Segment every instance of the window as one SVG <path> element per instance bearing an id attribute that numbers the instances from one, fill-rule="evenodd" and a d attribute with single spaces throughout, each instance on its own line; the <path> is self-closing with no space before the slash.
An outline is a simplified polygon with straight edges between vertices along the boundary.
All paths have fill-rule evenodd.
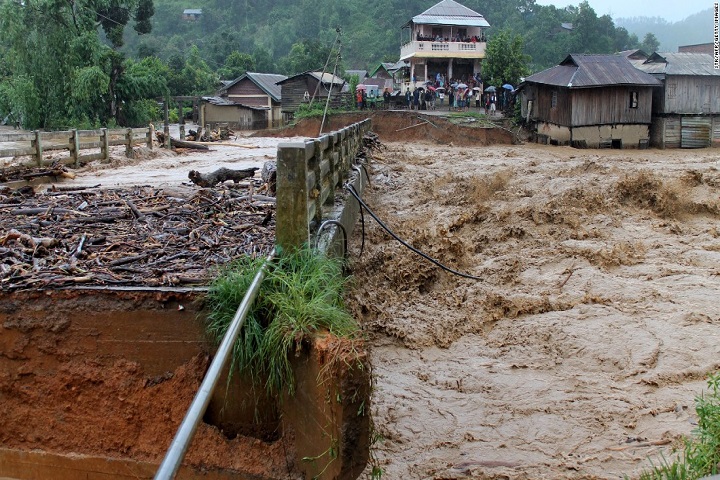
<path id="1" fill-rule="evenodd" d="M 638 92 L 636 91 L 631 91 L 630 94 L 630 108 L 638 108 Z"/>
<path id="2" fill-rule="evenodd" d="M 551 108 L 556 108 L 557 106 L 557 91 L 553 91 L 552 93 L 551 102 Z"/>
<path id="3" fill-rule="evenodd" d="M 676 92 L 677 84 L 674 82 L 668 82 L 666 88 L 667 98 L 670 99 L 674 99 L 676 96 Z"/>

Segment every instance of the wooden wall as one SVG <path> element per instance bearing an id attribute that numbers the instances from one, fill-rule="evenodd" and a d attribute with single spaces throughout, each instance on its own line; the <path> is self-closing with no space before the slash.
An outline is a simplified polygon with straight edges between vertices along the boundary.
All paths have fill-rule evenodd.
<path id="1" fill-rule="evenodd" d="M 653 110 L 658 113 L 701 114 L 720 114 L 720 76 L 688 76 L 668 75 L 665 80 L 663 103 Z"/>
<path id="2" fill-rule="evenodd" d="M 218 123 L 226 123 L 233 128 L 250 129 L 260 129 L 267 127 L 267 119 L 265 111 L 257 110 L 231 105 L 226 105 L 220 106 L 207 103 L 203 103 L 202 107 L 202 113 L 203 123 L 211 127 Z"/>
<path id="3" fill-rule="evenodd" d="M 617 86 L 611 87 L 580 89 L 572 90 L 572 121 L 571 126 L 594 125 L 635 124 L 651 124 L 652 87 Z M 630 97 L 632 90 L 638 93 L 638 108 L 630 108 Z"/>
<path id="4" fill-rule="evenodd" d="M 288 79 L 281 84 L 282 90 L 282 113 L 294 113 L 302 103 L 308 103 L 305 99 L 306 91 L 310 99 L 314 96 L 318 82 L 315 78 L 309 75 L 305 75 L 299 77 Z M 342 99 L 343 95 L 340 92 L 341 85 L 334 85 L 331 92 L 333 92 L 330 103 L 330 108 L 339 108 L 342 104 Z M 315 100 L 324 102 L 328 93 L 326 86 L 321 85 L 317 92 Z"/>
<path id="5" fill-rule="evenodd" d="M 272 101 L 271 97 L 249 79 L 245 78 L 228 89 L 227 94 L 229 99 L 235 102 L 250 106 L 272 107 Z"/>
<path id="6" fill-rule="evenodd" d="M 569 126 L 571 119 L 571 106 L 569 89 L 536 84 L 526 86 L 523 103 L 525 106 L 528 100 L 532 100 L 533 104 L 531 118 L 539 121 L 561 125 Z M 553 92 L 557 92 L 557 102 L 555 107 L 552 107 L 552 100 Z"/>
<path id="7" fill-rule="evenodd" d="M 628 87 L 624 86 L 575 89 L 535 84 L 524 87 L 522 106 L 522 115 L 527 118 L 528 101 L 532 100 L 533 104 L 530 119 L 571 127 L 591 125 L 640 124 L 650 124 L 651 120 L 652 92 L 652 87 Z M 638 92 L 638 108 L 630 108 L 630 91 Z M 556 105 L 552 107 L 552 100 L 554 92 L 556 96 Z"/>

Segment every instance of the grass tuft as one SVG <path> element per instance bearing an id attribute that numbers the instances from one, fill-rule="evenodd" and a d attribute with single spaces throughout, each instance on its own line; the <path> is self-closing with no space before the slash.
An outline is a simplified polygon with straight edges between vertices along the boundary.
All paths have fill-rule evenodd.
<path id="1" fill-rule="evenodd" d="M 640 480 L 692 480 L 712 475 L 717 475 L 720 471 L 720 372 L 710 376 L 708 382 L 708 391 L 695 398 L 698 425 L 692 437 L 685 439 L 684 449 L 675 461 L 669 461 L 663 457 L 659 465 L 654 465 L 651 461 L 651 469 L 641 473 Z"/>
<path id="2" fill-rule="evenodd" d="M 268 269 L 257 298 L 248 315 L 234 348 L 231 369 L 249 374 L 256 385 L 264 385 L 270 395 L 279 396 L 283 390 L 293 395 L 295 387 L 290 355 L 300 350 L 304 342 L 318 331 L 327 331 L 339 337 L 353 337 L 359 330 L 356 320 L 344 309 L 342 293 L 347 280 L 343 275 L 341 262 L 318 254 L 308 249 L 284 253 Z M 211 285 L 207 297 L 211 310 L 208 316 L 207 332 L 219 343 L 227 330 L 243 297 L 264 259 L 241 258 L 226 267 Z"/>

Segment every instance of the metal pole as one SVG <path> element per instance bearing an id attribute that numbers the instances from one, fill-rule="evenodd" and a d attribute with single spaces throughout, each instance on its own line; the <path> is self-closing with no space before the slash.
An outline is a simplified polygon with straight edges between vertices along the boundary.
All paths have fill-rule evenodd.
<path id="1" fill-rule="evenodd" d="M 169 480 L 173 479 L 178 470 L 200 421 L 209 403 L 213 391 L 232 350 L 246 316 L 258 292 L 267 267 L 276 254 L 273 248 L 253 280 L 234 317 L 220 345 L 204 379 L 175 436 L 154 478 L 156 480 Z"/>

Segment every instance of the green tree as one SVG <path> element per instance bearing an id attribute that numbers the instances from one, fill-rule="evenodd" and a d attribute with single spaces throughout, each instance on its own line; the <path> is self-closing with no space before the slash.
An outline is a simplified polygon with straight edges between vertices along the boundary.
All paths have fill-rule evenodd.
<path id="1" fill-rule="evenodd" d="M 509 29 L 503 29 L 495 34 L 488 42 L 486 52 L 486 62 L 483 69 L 483 75 L 487 84 L 498 86 L 508 83 L 516 86 L 519 82 L 520 78 L 526 76 L 529 71 L 527 66 L 530 59 L 528 55 L 523 52 L 523 39 L 521 35 L 512 33 Z"/>
<path id="2" fill-rule="evenodd" d="M 640 48 L 644 51 L 649 54 L 653 53 L 657 51 L 659 47 L 659 41 L 653 33 L 647 33 L 644 38 Z"/>
<path id="3" fill-rule="evenodd" d="M 214 91 L 220 80 L 217 75 L 200 56 L 200 52 L 198 47 L 194 45 L 189 50 L 188 58 L 184 60 L 178 56 L 174 56 L 169 62 L 170 72 L 168 82 L 169 90 L 172 95 L 189 95 L 208 94 Z"/>
<path id="4" fill-rule="evenodd" d="M 271 52 L 267 49 L 261 46 L 256 46 L 253 54 L 253 58 L 256 70 L 262 73 L 271 73 L 275 72 L 275 64 Z"/>
<path id="5" fill-rule="evenodd" d="M 4 1 L 0 6 L 0 40 L 7 48 L 6 54 L 10 75 L 2 81 L 2 93 L 10 97 L 7 102 L 26 128 L 55 128 L 83 122 L 107 124 L 109 120 L 117 121 L 119 100 L 116 88 L 125 73 L 124 55 L 120 53 L 126 26 L 134 19 L 136 33 L 149 32 L 149 19 L 153 12 L 152 0 L 77 0 L 73 2 L 60 2 L 53 0 L 26 0 L 22 2 Z M 98 31 L 98 26 L 102 28 L 103 38 Z"/>
<path id="6" fill-rule="evenodd" d="M 280 66 L 284 74 L 289 75 L 293 75 L 311 70 L 321 70 L 330 57 L 328 71 L 332 72 L 332 68 L 334 64 L 333 59 L 337 56 L 337 52 L 332 52 L 330 47 L 322 45 L 318 40 L 304 40 L 294 44 L 288 54 L 280 60 Z"/>
<path id="7" fill-rule="evenodd" d="M 254 57 L 246 53 L 241 53 L 237 51 L 233 51 L 227 58 L 223 66 L 218 70 L 219 78 L 231 80 L 239 77 L 249 71 L 255 71 L 255 62 Z"/>

